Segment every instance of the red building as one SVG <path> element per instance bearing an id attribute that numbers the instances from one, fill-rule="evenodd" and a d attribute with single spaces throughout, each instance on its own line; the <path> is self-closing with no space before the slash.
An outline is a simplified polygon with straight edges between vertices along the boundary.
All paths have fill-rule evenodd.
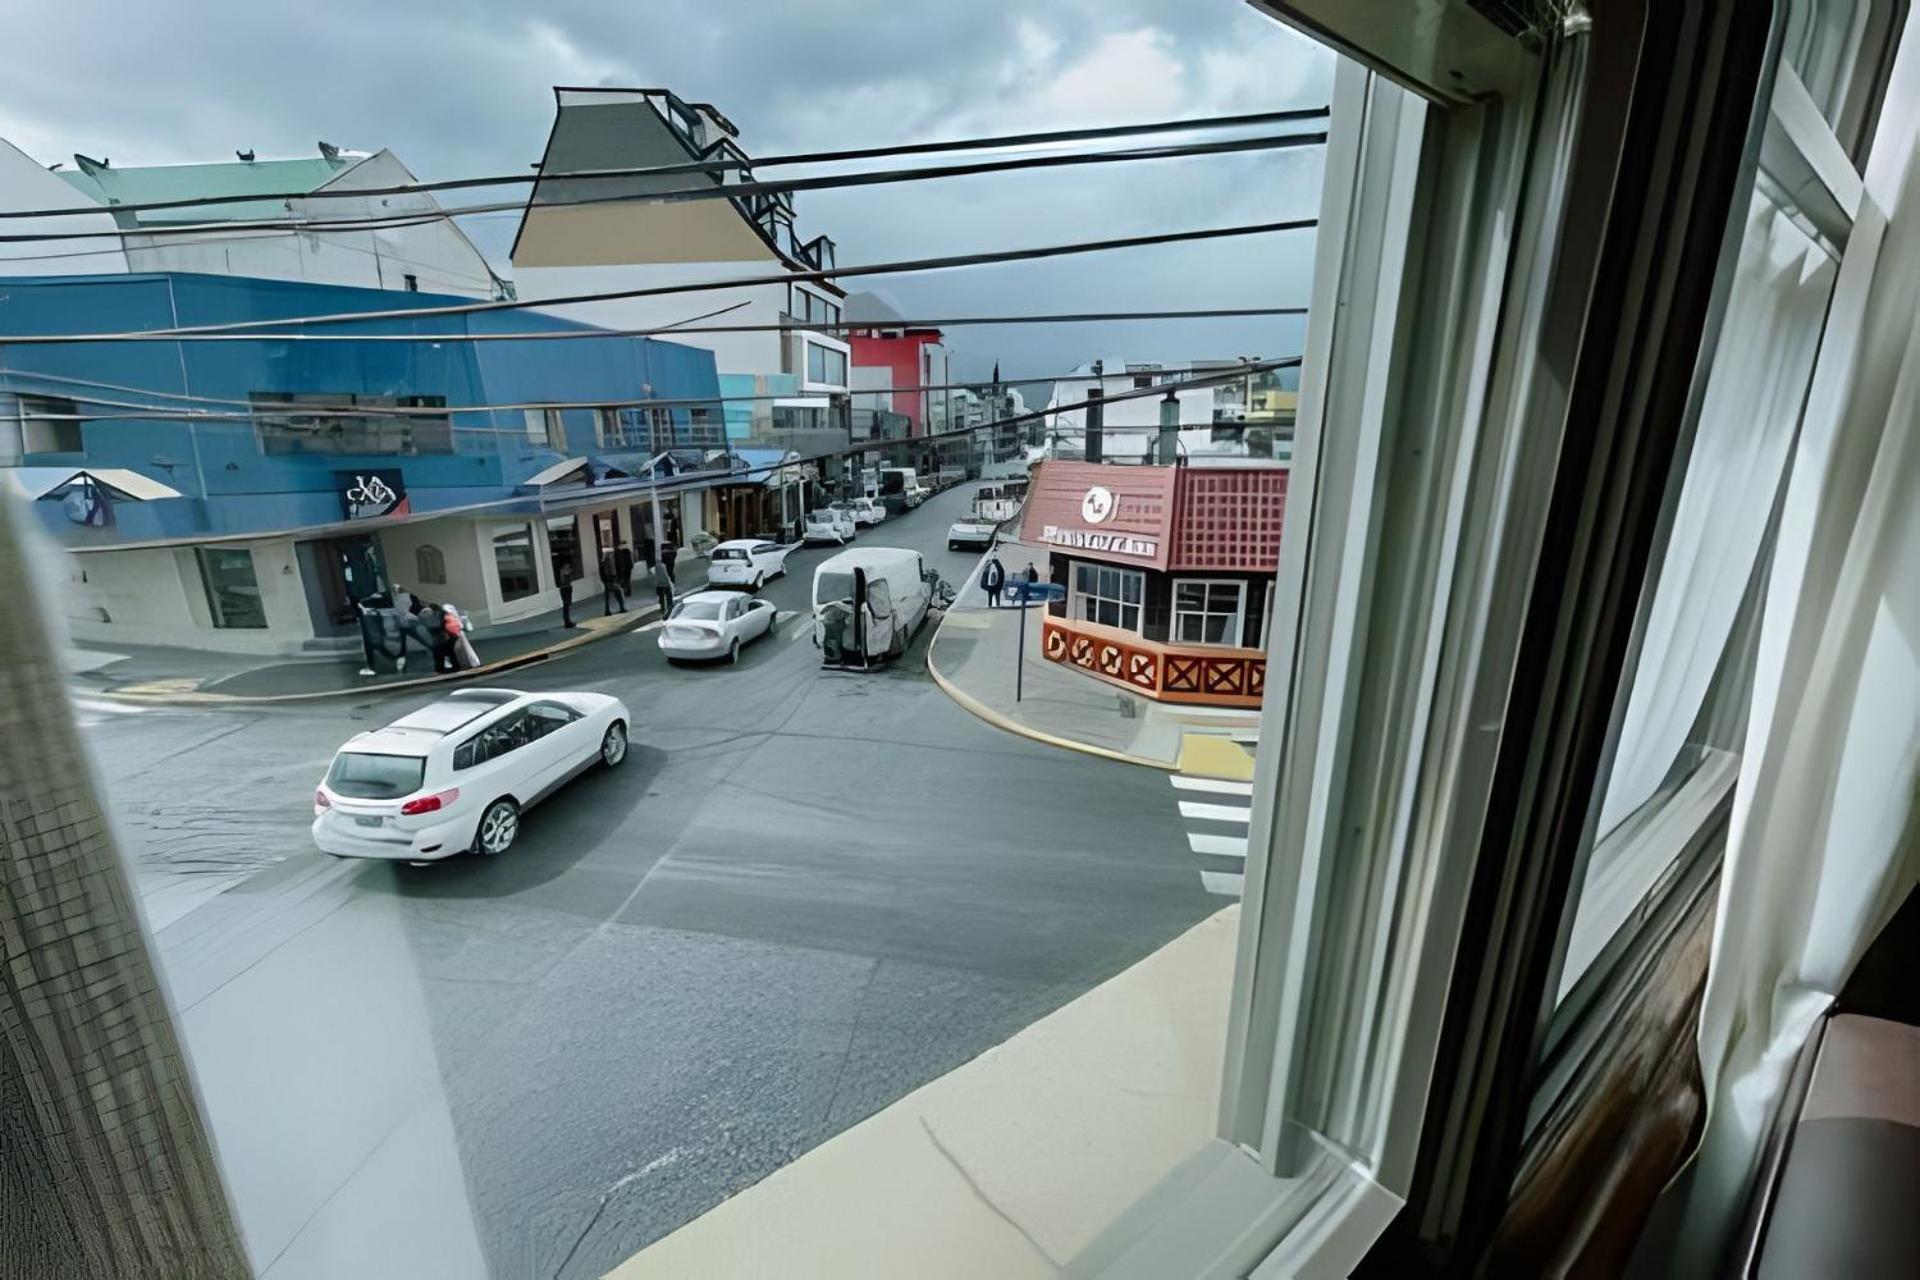
<path id="1" fill-rule="evenodd" d="M 1049 579 L 1067 586 L 1066 601 L 1051 607 L 1043 625 L 1043 655 L 1159 700 L 1257 707 L 1264 689 L 1266 633 L 1286 502 L 1288 470 L 1285 464 L 1246 466 L 1121 466 L 1051 460 L 1037 467 L 1023 522 L 1023 540 L 1049 546 Z"/>
<path id="2" fill-rule="evenodd" d="M 882 406 L 910 418 L 910 435 L 921 436 L 944 430 L 951 425 L 949 392 L 905 389 L 939 387 L 951 382 L 948 352 L 940 329 L 904 326 L 898 313 L 883 300 L 868 292 L 849 296 L 845 310 L 847 320 L 871 322 L 848 333 L 853 369 L 885 370 L 882 381 L 894 391 L 874 397 L 860 395 L 865 380 L 853 375 L 856 403 L 877 398 Z"/>

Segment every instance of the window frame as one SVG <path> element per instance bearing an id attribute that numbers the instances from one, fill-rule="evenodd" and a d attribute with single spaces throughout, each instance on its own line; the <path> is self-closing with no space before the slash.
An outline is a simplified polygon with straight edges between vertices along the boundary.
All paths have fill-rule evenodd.
<path id="1" fill-rule="evenodd" d="M 259 584 L 259 574 L 252 547 L 208 546 L 194 547 L 212 627 L 218 630 L 269 630 L 270 626 L 263 593 Z M 229 620 L 226 611 L 221 604 L 214 583 L 211 559 L 217 556 L 244 557 L 259 618 L 257 622 L 237 623 Z"/>
<path id="2" fill-rule="evenodd" d="M 1248 584 L 1243 578 L 1176 578 L 1171 582 L 1169 643 L 1224 648 L 1244 648 Z M 1231 625 L 1225 633 L 1227 638 L 1220 641 L 1187 640 L 1180 635 L 1180 625 L 1183 618 L 1194 617 L 1201 619 L 1203 635 L 1205 620 L 1217 616 L 1230 617 Z M 1226 614 L 1213 608 L 1211 597 L 1213 590 L 1220 587 L 1232 587 L 1235 591 L 1235 603 L 1231 614 Z M 1180 593 L 1183 587 L 1199 587 L 1203 594 L 1202 606 L 1198 611 L 1181 608 Z"/>
<path id="3" fill-rule="evenodd" d="M 489 531 L 489 548 L 492 554 L 495 584 L 503 604 L 516 602 L 537 596 L 542 588 L 538 571 L 538 551 L 539 539 L 531 523 L 522 523 L 506 526 L 497 526 Z M 508 594 L 507 579 L 500 557 L 502 542 L 523 537 L 525 541 L 528 561 L 526 569 L 529 585 L 526 590 Z"/>
<path id="4" fill-rule="evenodd" d="M 12 396 L 19 434 L 21 456 L 48 454 L 85 455 L 85 437 L 78 403 L 74 398 L 19 391 Z M 39 448 L 31 437 L 36 432 L 51 432 L 53 448 Z"/>
<path id="5" fill-rule="evenodd" d="M 1068 619 L 1119 629 L 1140 636 L 1145 614 L 1146 578 L 1143 569 L 1083 559 L 1073 559 L 1068 606 Z M 1113 604 L 1120 621 L 1111 624 L 1084 614 L 1083 605 L 1109 604 Z M 1102 593 L 1100 579 L 1102 573 L 1115 574 L 1116 595 L 1108 596 Z M 1140 584 L 1136 599 L 1130 602 L 1125 599 L 1125 585 L 1130 580 Z M 1094 589 L 1090 592 L 1080 588 L 1082 570 L 1091 574 Z M 1130 626 L 1125 620 L 1129 609 L 1134 617 Z"/>

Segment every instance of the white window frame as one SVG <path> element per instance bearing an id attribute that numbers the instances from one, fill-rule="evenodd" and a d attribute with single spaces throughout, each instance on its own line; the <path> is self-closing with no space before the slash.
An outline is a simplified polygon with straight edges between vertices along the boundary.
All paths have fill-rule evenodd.
<path id="1" fill-rule="evenodd" d="M 1244 648 L 1244 633 L 1248 592 L 1246 580 L 1231 578 L 1175 578 L 1172 582 L 1170 613 L 1169 643 L 1221 648 Z M 1180 635 L 1182 617 L 1196 617 L 1202 620 L 1203 633 L 1206 619 L 1215 616 L 1231 616 L 1231 624 L 1226 633 L 1228 638 L 1221 641 L 1187 640 Z M 1236 591 L 1235 605 L 1230 615 L 1224 615 L 1211 607 L 1211 593 L 1215 588 L 1230 587 Z M 1203 607 L 1197 611 L 1181 608 L 1180 591 L 1183 586 L 1198 587 L 1203 591 Z"/>
<path id="2" fill-rule="evenodd" d="M 1140 634 L 1144 618 L 1146 590 L 1145 570 L 1090 560 L 1077 559 L 1070 562 L 1069 580 L 1071 584 L 1068 613 L 1070 619 Z M 1140 584 L 1139 600 L 1129 603 L 1124 599 L 1124 585 L 1120 589 L 1122 594 L 1111 597 L 1100 594 L 1097 588 L 1100 571 L 1117 573 L 1122 584 L 1130 577 L 1138 579 Z M 1134 625 L 1104 623 L 1084 615 L 1083 604 L 1113 603 L 1123 618 L 1129 609 L 1134 613 Z M 1093 571 L 1097 590 L 1091 593 L 1083 592 L 1079 585 L 1079 571 L 1083 568 Z"/>

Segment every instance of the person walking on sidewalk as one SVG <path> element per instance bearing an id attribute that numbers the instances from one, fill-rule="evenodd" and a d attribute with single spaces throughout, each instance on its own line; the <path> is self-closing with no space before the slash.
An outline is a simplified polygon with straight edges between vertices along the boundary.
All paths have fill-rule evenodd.
<path id="1" fill-rule="evenodd" d="M 622 588 L 615 556 L 612 550 L 602 552 L 598 567 L 599 576 L 603 585 L 603 602 L 604 616 L 611 616 L 617 604 L 619 612 L 627 612 L 625 594 Z"/>
<path id="2" fill-rule="evenodd" d="M 575 629 L 576 625 L 573 620 L 571 611 L 573 600 L 573 576 L 571 563 L 559 562 L 556 566 L 557 586 L 561 601 L 562 623 L 564 629 Z"/>
<path id="3" fill-rule="evenodd" d="M 665 620 L 671 613 L 674 601 L 674 584 L 665 557 L 655 562 L 651 572 L 653 586 L 656 592 L 661 618 Z"/>
<path id="4" fill-rule="evenodd" d="M 454 604 L 448 602 L 443 605 L 444 629 L 449 636 L 460 665 L 468 669 L 480 667 L 480 661 L 466 632 L 466 626 L 460 612 Z"/>
<path id="5" fill-rule="evenodd" d="M 982 570 L 980 584 L 986 595 L 989 608 L 998 608 L 1006 579 L 1006 575 L 1004 567 L 997 557 L 990 557 Z"/>
<path id="6" fill-rule="evenodd" d="M 673 572 L 674 564 L 679 547 L 676 534 L 670 531 L 666 536 L 666 540 L 659 549 L 656 564 L 664 568 L 665 575 L 670 586 L 674 583 Z"/>
<path id="7" fill-rule="evenodd" d="M 624 593 L 628 595 L 632 594 L 632 583 L 634 560 L 633 552 L 623 543 L 616 545 L 614 553 L 615 565 Z"/>

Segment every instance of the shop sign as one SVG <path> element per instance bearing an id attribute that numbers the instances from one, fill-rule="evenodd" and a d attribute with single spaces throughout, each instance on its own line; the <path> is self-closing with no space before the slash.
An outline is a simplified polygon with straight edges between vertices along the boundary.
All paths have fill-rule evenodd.
<path id="1" fill-rule="evenodd" d="M 1157 540 L 1120 533 L 1107 533 L 1046 525 L 1041 529 L 1041 540 L 1051 544 L 1068 548 L 1134 556 L 1149 559 L 1157 559 L 1159 552 Z"/>
<path id="2" fill-rule="evenodd" d="M 335 472 L 336 484 L 340 493 L 344 515 L 350 520 L 409 514 L 410 510 L 403 473 L 397 469 L 371 469 L 363 471 Z"/>
<path id="3" fill-rule="evenodd" d="M 1082 499 L 1081 512 L 1084 519 L 1090 524 L 1102 524 L 1113 515 L 1117 507 L 1117 502 L 1112 492 L 1105 487 L 1096 485 L 1087 489 Z"/>

